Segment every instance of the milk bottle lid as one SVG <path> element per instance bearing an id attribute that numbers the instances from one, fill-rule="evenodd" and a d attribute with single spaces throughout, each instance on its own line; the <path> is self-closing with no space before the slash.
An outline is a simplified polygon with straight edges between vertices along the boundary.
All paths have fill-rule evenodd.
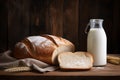
<path id="1" fill-rule="evenodd" d="M 94 23 L 98 23 L 103 22 L 103 19 L 90 19 L 90 20 L 86 27 L 84 32 L 87 34 L 88 32 L 88 28 L 91 26 L 89 25 L 93 25 Z M 91 23 L 92 23 L 92 24 L 91 24 Z"/>

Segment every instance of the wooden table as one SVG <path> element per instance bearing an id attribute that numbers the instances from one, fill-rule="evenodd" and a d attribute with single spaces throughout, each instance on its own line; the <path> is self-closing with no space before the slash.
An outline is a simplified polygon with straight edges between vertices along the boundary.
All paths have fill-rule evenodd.
<path id="1" fill-rule="evenodd" d="M 42 80 L 40 79 L 45 80 L 47 79 L 52 80 L 57 80 L 55 79 L 59 80 L 64 79 L 62 80 L 71 79 L 73 80 L 76 79 L 74 80 L 79 79 L 86 79 L 84 80 L 89 79 L 96 80 L 97 78 L 97 80 L 105 78 L 104 79 L 112 80 L 110 79 L 119 80 L 120 80 L 120 65 L 109 64 L 109 62 L 106 66 L 102 67 L 94 67 L 90 70 L 86 71 L 63 71 L 59 70 L 51 72 L 42 73 L 36 72 L 24 72 L 10 73 L 2 71 L 0 71 L 0 80 L 8 79 L 17 80 L 22 80 L 20 79 L 25 80 L 27 79 L 32 80 Z"/>

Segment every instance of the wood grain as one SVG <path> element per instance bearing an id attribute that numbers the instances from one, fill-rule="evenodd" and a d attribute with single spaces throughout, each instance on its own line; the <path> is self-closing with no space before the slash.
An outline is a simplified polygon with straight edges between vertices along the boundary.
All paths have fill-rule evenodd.
<path id="1" fill-rule="evenodd" d="M 42 74 L 35 72 L 24 72 L 12 73 L 12 74 L 8 72 L 6 72 L 0 71 L 0 75 L 3 76 L 3 75 L 10 76 L 120 76 L 120 72 L 119 74 L 120 70 L 120 68 L 119 70 L 120 66 L 118 65 L 107 64 L 106 66 L 102 67 L 94 67 L 90 70 L 86 71 L 63 71 L 59 70 L 45 73 L 40 73 Z"/>
<path id="2" fill-rule="evenodd" d="M 89 70 L 85 71 L 63 71 L 59 69 L 58 70 L 44 73 L 36 72 L 37 71 L 25 72 L 16 72 L 12 73 L 8 72 L 3 72 L 5 71 L 0 70 L 0 79 L 3 80 L 22 80 L 20 79 L 25 80 L 62 80 L 60 79 L 65 80 L 78 80 L 78 79 L 82 80 L 80 79 L 85 80 L 91 80 L 89 79 L 94 80 L 120 80 L 120 67 L 119 65 L 115 65 L 111 64 L 108 63 L 106 66 L 102 67 L 93 67 Z M 108 54 L 111 56 L 120 56 L 120 54 Z"/>
<path id="3" fill-rule="evenodd" d="M 46 14 L 45 16 L 46 8 L 47 7 L 46 4 L 48 0 L 44 1 L 46 0 L 32 0 L 27 2 L 30 4 L 29 7 L 29 12 L 30 16 L 29 14 L 30 22 L 29 20 L 30 23 L 30 27 L 29 25 L 30 29 L 30 35 L 38 35 L 46 33 L 46 26 L 45 21 L 46 17 L 45 19 Z"/>
<path id="4" fill-rule="evenodd" d="M 119 40 L 120 42 L 120 33 L 119 35 L 120 25 L 119 23 L 120 19 L 120 7 L 119 5 L 120 1 L 118 0 L 91 0 L 93 1 L 85 0 L 0 0 L 0 52 L 4 51 L 8 49 L 13 49 L 15 44 L 19 41 L 28 36 L 38 35 L 43 34 L 51 34 L 64 37 L 74 43 L 76 47 L 76 50 L 85 51 L 86 51 L 87 45 L 87 34 L 84 33 L 85 28 L 87 24 L 91 18 L 102 18 L 104 19 L 103 26 L 106 32 L 107 36 L 107 49 L 108 53 L 119 53 L 120 51 Z"/>
<path id="5" fill-rule="evenodd" d="M 9 0 L 8 3 L 9 8 L 8 11 L 8 48 L 11 49 L 13 48 L 16 43 L 16 42 L 20 41 L 24 38 L 29 35 L 29 13 L 28 0 L 16 0 L 18 1 L 14 0 Z"/>
<path id="6" fill-rule="evenodd" d="M 49 2 L 48 9 L 47 10 L 49 11 L 46 11 L 46 15 L 47 13 L 46 18 L 46 22 L 49 24 L 45 27 L 48 27 L 46 28 L 51 30 L 49 32 L 54 35 L 58 36 L 62 36 L 63 34 L 63 0 L 52 0 L 50 1 Z"/>
<path id="7" fill-rule="evenodd" d="M 62 37 L 64 37 L 72 42 L 76 45 L 76 50 L 79 50 L 78 45 L 79 41 L 78 40 L 78 33 L 79 35 L 78 28 L 78 23 L 79 17 L 78 19 L 79 14 L 78 16 L 79 12 L 79 0 L 72 0 L 68 1 L 70 0 L 65 0 L 64 2 L 64 6 L 63 4 L 64 8 L 63 13 L 64 11 L 63 16 L 63 20 L 64 18 L 63 22 L 64 20 L 63 25 L 63 32 L 64 36 Z"/>

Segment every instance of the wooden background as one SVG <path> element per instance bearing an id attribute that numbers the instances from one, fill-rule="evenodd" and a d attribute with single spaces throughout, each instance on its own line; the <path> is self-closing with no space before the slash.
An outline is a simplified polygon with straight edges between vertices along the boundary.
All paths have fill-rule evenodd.
<path id="1" fill-rule="evenodd" d="M 64 37 L 74 43 L 76 47 L 76 50 L 85 51 L 86 51 L 87 40 L 87 36 L 84 32 L 84 30 L 87 24 L 91 18 L 100 18 L 104 19 L 104 23 L 103 25 L 107 35 L 108 42 L 107 47 L 108 45 L 108 53 L 120 53 L 120 0 L 0 0 L 0 53 L 9 49 L 13 49 L 15 44 L 19 41 L 28 36 L 44 34 L 51 34 Z"/>

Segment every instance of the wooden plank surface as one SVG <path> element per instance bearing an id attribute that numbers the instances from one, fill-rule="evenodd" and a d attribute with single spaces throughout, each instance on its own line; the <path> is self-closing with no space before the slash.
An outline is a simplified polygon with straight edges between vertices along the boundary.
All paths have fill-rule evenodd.
<path id="1" fill-rule="evenodd" d="M 8 0 L 8 7 L 9 5 L 8 9 L 9 7 L 8 12 L 8 45 L 9 49 L 13 49 L 15 44 L 23 39 L 29 35 L 29 3 L 28 1 L 30 0 L 16 0 L 18 1 L 14 0 Z"/>
<path id="2" fill-rule="evenodd" d="M 92 67 L 90 70 L 82 71 L 77 70 L 79 71 L 63 71 L 59 69 L 55 71 L 48 72 L 44 73 L 34 72 L 36 71 L 28 72 L 20 72 L 12 73 L 1 71 L 0 72 L 0 76 L 120 76 L 120 65 L 116 65 L 108 63 L 106 66 L 102 67 Z M 116 56 L 120 56 L 120 54 L 115 54 L 117 55 L 113 54 L 109 54 L 109 55 Z"/>
<path id="3" fill-rule="evenodd" d="M 18 72 L 12 73 L 1 71 L 0 72 L 0 80 L 120 80 L 120 65 L 116 65 L 110 64 L 108 63 L 106 66 L 102 67 L 91 67 L 93 68 L 87 71 L 61 71 L 60 69 L 55 71 L 43 73 L 38 72 L 34 71 L 33 73 L 33 71 L 29 72 Z M 120 56 L 120 55 L 116 54 L 118 55 L 112 55 L 115 56 Z"/>
<path id="4" fill-rule="evenodd" d="M 46 27 L 49 33 L 50 33 L 57 36 L 63 36 L 63 0 L 50 0 L 52 1 L 48 1 L 48 7 L 46 13 L 46 23 L 47 23 Z"/>
<path id="5" fill-rule="evenodd" d="M 107 64 L 105 67 L 94 67 L 90 70 L 86 71 L 63 71 L 59 70 L 50 72 L 43 73 L 35 72 L 24 72 L 10 73 L 5 72 L 1 71 L 0 72 L 0 76 L 4 76 L 2 75 L 6 76 L 4 75 L 9 76 L 120 76 L 120 65 Z"/>
<path id="6" fill-rule="evenodd" d="M 79 14 L 79 0 L 64 0 L 64 2 L 63 9 L 64 7 L 63 12 L 63 34 L 64 36 L 63 37 L 69 40 L 75 44 L 76 48 L 76 50 L 80 50 L 78 46 L 79 40 L 78 42 L 78 37 L 79 31 L 78 33 L 78 28 L 79 16 L 78 18 Z"/>
<path id="7" fill-rule="evenodd" d="M 29 28 L 30 32 L 30 35 L 33 35 L 31 36 L 36 35 L 45 34 L 47 32 L 46 29 L 45 19 L 47 18 L 45 18 L 46 14 L 45 13 L 47 5 L 47 1 L 45 0 L 28 0 L 29 6 L 30 10 L 29 8 L 29 12 L 30 16 L 29 14 L 30 23 L 30 27 L 29 25 L 30 29 Z"/>
<path id="8" fill-rule="evenodd" d="M 31 35 L 48 34 L 52 34 L 56 35 L 61 36 L 69 40 L 75 44 L 76 48 L 76 50 L 86 51 L 87 41 L 87 36 L 84 32 L 84 30 L 87 24 L 91 18 L 102 18 L 104 19 L 103 26 L 106 32 L 107 36 L 108 44 L 107 43 L 108 49 L 106 50 L 110 53 L 119 53 L 120 51 L 119 40 L 120 42 L 120 33 L 119 35 L 120 26 L 119 22 L 120 16 L 120 7 L 119 5 L 120 1 L 118 0 L 91 0 L 93 1 L 87 0 L 0 0 L 0 52 L 7 50 L 5 49 L 10 49 L 14 47 L 15 43 L 16 43 L 21 40 L 27 36 Z"/>

